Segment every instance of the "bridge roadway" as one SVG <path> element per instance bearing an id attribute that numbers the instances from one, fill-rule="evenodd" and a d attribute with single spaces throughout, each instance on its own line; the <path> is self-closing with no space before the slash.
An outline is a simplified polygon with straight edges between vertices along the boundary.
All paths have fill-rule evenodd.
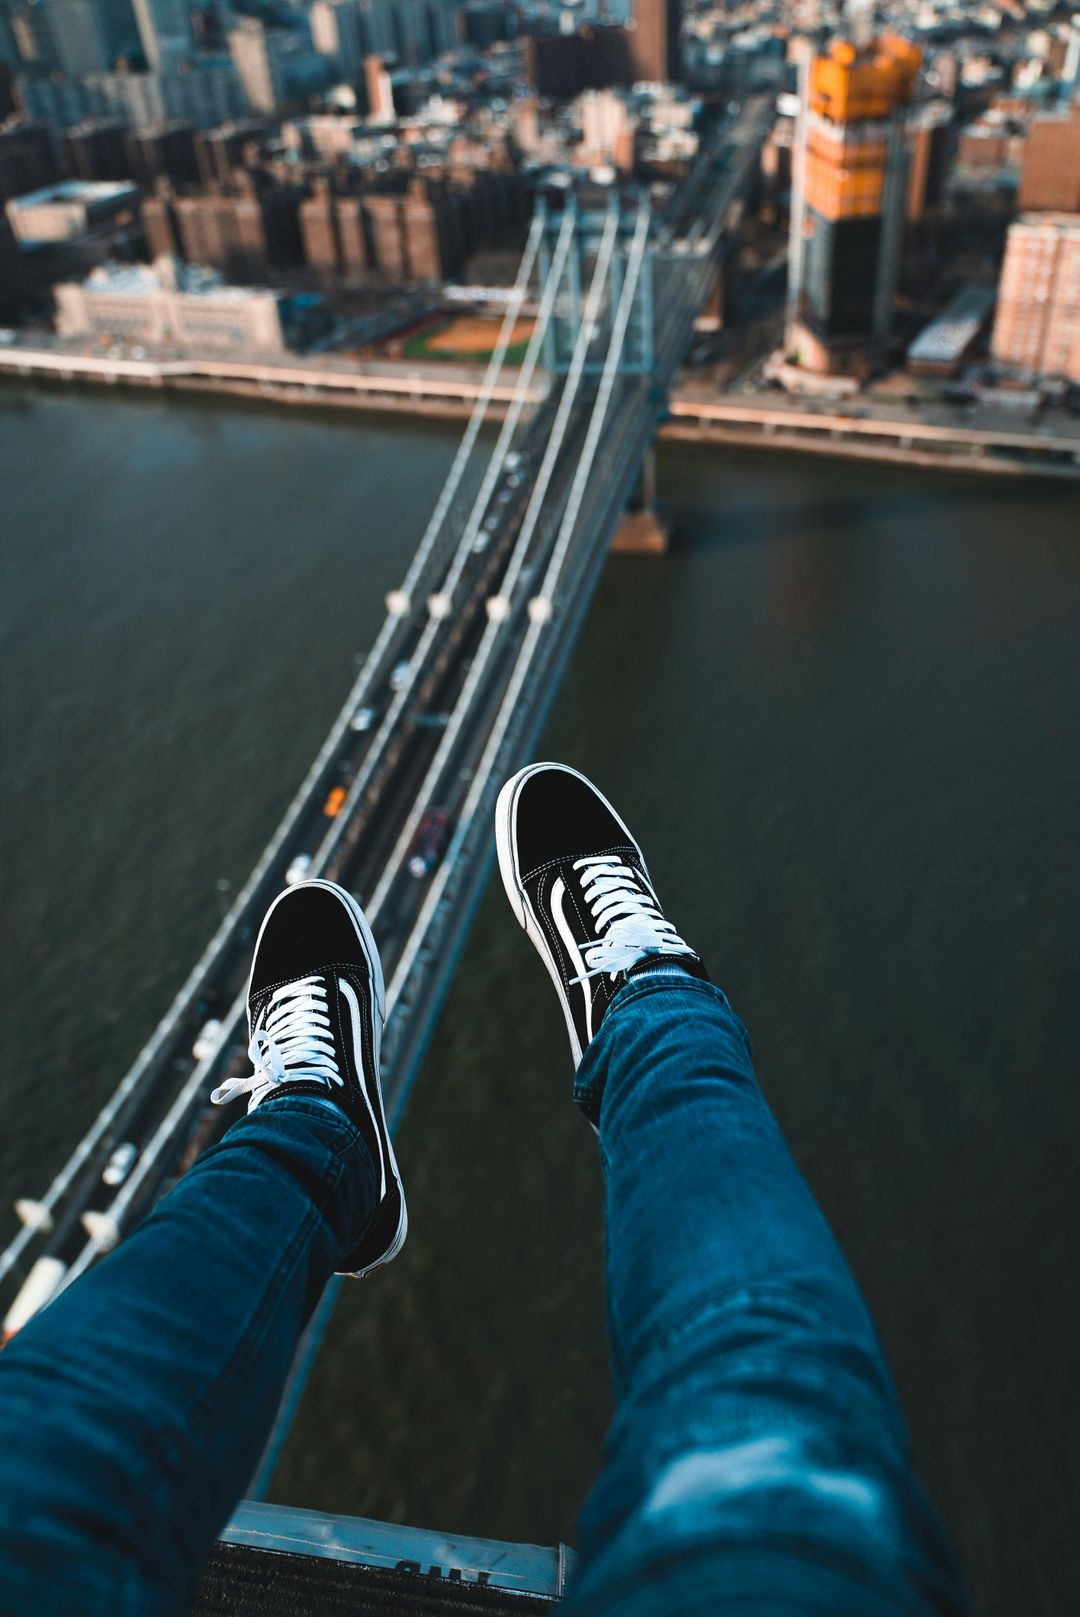
<path id="1" fill-rule="evenodd" d="M 206 1105 L 210 1088 L 246 1065 L 245 983 L 251 944 L 262 913 L 297 854 L 311 856 L 310 872 L 339 881 L 358 896 L 373 923 L 388 983 L 384 1084 L 392 1128 L 397 1121 L 491 864 L 491 813 L 498 785 L 520 761 L 544 720 L 704 298 L 717 260 L 737 222 L 769 115 L 757 101 L 704 157 L 676 197 L 675 224 L 684 234 L 659 233 L 643 206 L 628 231 L 613 212 L 605 225 L 570 369 L 535 407 L 535 367 L 573 240 L 573 218 L 564 216 L 537 314 L 537 330 L 489 461 L 473 455 L 484 411 L 475 414 L 403 588 L 388 597 L 388 618 L 344 707 L 276 834 L 163 1021 L 44 1198 L 22 1203 L 23 1228 L 0 1256 L 6 1303 L 28 1274 L 11 1327 L 115 1244 L 235 1115 Z M 647 245 L 655 261 L 654 371 L 647 376 L 622 373 L 620 358 Z M 405 858 L 425 809 L 445 808 L 451 831 L 441 862 L 425 880 L 409 875 Z M 101 1174 L 115 1146 L 130 1140 L 138 1149 L 135 1165 L 115 1192 L 105 1189 Z M 209 1055 L 195 1061 L 191 1042 L 210 1016 L 222 1023 Z M 535 223 L 519 277 L 520 302 L 526 294 L 541 227 Z M 619 242 L 626 253 L 617 296 L 607 294 L 606 275 Z M 328 820 L 322 806 L 335 784 L 348 793 L 340 816 Z M 362 706 L 373 710 L 371 727 L 358 731 L 349 722 Z M 492 393 L 499 383 L 498 353 L 488 375 Z M 503 328 L 508 339 L 515 323 L 512 305 Z"/>

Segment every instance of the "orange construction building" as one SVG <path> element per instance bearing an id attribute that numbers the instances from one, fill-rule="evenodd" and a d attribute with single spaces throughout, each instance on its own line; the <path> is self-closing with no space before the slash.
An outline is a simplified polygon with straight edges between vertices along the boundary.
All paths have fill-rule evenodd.
<path id="1" fill-rule="evenodd" d="M 812 58 L 804 75 L 803 102 L 795 155 L 788 346 L 806 368 L 820 372 L 856 374 L 867 368 L 886 335 L 899 258 L 905 201 L 904 118 L 922 61 L 920 49 L 899 37 L 887 35 L 862 48 L 845 41 L 834 41 L 827 53 Z"/>

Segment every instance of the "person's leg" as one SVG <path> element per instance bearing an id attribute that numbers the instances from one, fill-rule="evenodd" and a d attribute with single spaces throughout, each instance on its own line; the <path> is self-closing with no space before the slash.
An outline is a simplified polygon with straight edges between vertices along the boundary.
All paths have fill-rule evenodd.
<path id="1" fill-rule="evenodd" d="M 58 1587 L 79 1595 L 72 1608 L 94 1613 L 183 1609 L 207 1551 L 252 1476 L 272 1424 L 298 1338 L 327 1281 L 370 1220 L 377 1196 L 371 1155 L 356 1127 L 335 1107 L 313 1097 L 283 1095 L 246 1116 L 203 1156 L 121 1246 L 60 1295 L 0 1353 L 0 1612 L 52 1611 Z"/>
<path id="2" fill-rule="evenodd" d="M 65 1290 L 0 1353 L 0 1612 L 5 1617 L 186 1612 L 205 1556 L 253 1473 L 271 1428 L 298 1339 L 332 1272 L 366 1273 L 397 1254 L 406 1230 L 404 1199 L 383 1113 L 377 1069 L 384 994 L 377 952 L 355 900 L 329 884 L 315 882 L 287 890 L 273 905 L 260 932 L 249 997 L 254 1073 L 215 1092 L 215 1100 L 250 1095 L 251 1111 L 199 1160 L 115 1252 Z"/>
<path id="3" fill-rule="evenodd" d="M 617 1408 L 601 1477 L 583 1517 L 581 1577 L 570 1605 L 576 1611 L 671 1614 L 723 1610 L 845 1614 L 950 1612 L 964 1608 L 958 1577 L 936 1517 L 911 1472 L 903 1420 L 875 1335 L 849 1270 L 792 1159 L 754 1079 L 747 1033 L 718 988 L 691 978 L 654 973 L 635 976 L 617 994 L 578 1071 L 574 1095 L 589 1118 L 598 1119 L 606 1187 L 607 1303 Z"/>
<path id="4" fill-rule="evenodd" d="M 755 1083 L 746 1031 L 661 908 L 640 848 L 614 808 L 584 777 L 562 765 L 538 764 L 520 772 L 502 790 L 495 818 L 500 868 L 510 905 L 543 960 L 559 997 L 577 1070 L 574 1099 L 598 1131 L 606 1181 L 607 1301 L 617 1407 L 602 1474 L 582 1519 L 579 1573 L 567 1604 L 574 1613 L 667 1617 L 722 1611 L 826 1617 L 912 1616 L 963 1610 L 963 1592 L 937 1519 L 910 1470 L 903 1420 L 873 1330 L 856 1287 Z"/>

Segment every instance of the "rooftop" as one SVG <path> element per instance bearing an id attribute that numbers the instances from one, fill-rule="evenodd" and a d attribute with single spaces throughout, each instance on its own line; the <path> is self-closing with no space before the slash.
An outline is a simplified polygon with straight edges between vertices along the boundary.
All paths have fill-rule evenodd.
<path id="1" fill-rule="evenodd" d="M 74 180 L 66 180 L 12 199 L 8 207 L 27 208 L 57 203 L 90 203 L 124 199 L 138 189 L 132 181 L 87 182 Z"/>
<path id="2" fill-rule="evenodd" d="M 977 336 L 988 319 L 997 295 L 992 288 L 970 285 L 960 290 L 941 314 L 924 329 L 908 349 L 908 360 L 925 364 L 947 364 L 960 357 Z"/>
<path id="3" fill-rule="evenodd" d="M 262 294 L 262 289 L 228 285 L 218 271 L 172 258 L 161 258 L 152 266 L 144 264 L 111 263 L 95 268 L 83 283 L 83 289 L 87 294 L 102 295 L 123 294 L 149 296 L 167 289 L 190 295 L 211 296 L 217 299 L 229 298 L 240 302 Z"/>

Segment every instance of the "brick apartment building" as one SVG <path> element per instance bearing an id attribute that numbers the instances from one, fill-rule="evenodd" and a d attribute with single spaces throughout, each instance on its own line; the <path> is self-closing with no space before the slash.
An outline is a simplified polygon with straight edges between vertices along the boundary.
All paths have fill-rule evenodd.
<path id="1" fill-rule="evenodd" d="M 1017 368 L 1024 376 L 1064 379 L 1080 385 L 1080 214 L 1046 214 L 1028 214 L 1010 226 L 1000 283 L 992 344 L 993 357 L 1000 363 Z"/>
<path id="2" fill-rule="evenodd" d="M 335 194 L 327 177 L 315 181 L 312 195 L 300 204 L 299 218 L 304 260 L 311 268 L 330 277 L 342 276 L 347 279 L 373 268 L 373 255 L 369 237 L 369 228 L 361 197 Z"/>
<path id="3" fill-rule="evenodd" d="M 1035 118 L 1030 125 L 1025 142 L 1017 207 L 1023 212 L 1046 211 L 1080 214 L 1080 110 L 1067 115 Z"/>
<path id="4" fill-rule="evenodd" d="M 284 267 L 301 262 L 299 214 L 301 195 L 298 189 L 267 182 L 259 172 L 237 171 L 228 192 L 216 186 L 193 195 L 180 194 L 168 180 L 159 180 L 153 194 L 143 199 L 142 216 L 150 257 L 175 256 L 192 263 L 213 266 L 243 274 L 257 273 L 269 266 Z"/>
<path id="5" fill-rule="evenodd" d="M 412 177 L 381 190 L 339 195 L 326 175 L 316 180 L 311 195 L 300 204 L 299 218 L 305 263 L 321 274 L 347 278 L 372 269 L 392 282 L 426 281 L 439 282 L 461 276 L 468 256 L 480 247 L 501 245 L 520 224 L 525 214 L 525 192 L 516 175 L 493 170 L 452 167 L 437 178 Z"/>
<path id="6" fill-rule="evenodd" d="M 199 176 L 196 148 L 197 133 L 193 125 L 179 120 L 173 120 L 138 131 L 128 130 L 126 144 L 130 175 L 148 186 L 160 177 L 165 177 L 177 183 L 195 182 Z"/>

